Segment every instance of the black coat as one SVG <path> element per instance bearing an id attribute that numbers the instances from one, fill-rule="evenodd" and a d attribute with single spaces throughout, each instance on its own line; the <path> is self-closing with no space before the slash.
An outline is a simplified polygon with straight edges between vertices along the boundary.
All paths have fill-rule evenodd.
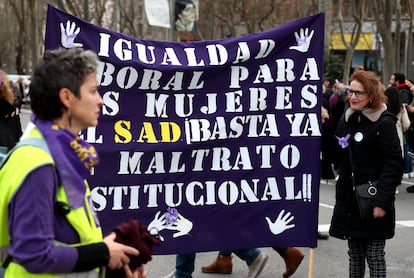
<path id="1" fill-rule="evenodd" d="M 330 235 L 342 239 L 366 240 L 371 239 L 388 239 L 394 237 L 395 223 L 395 206 L 394 208 L 396 186 L 400 184 L 403 171 L 403 162 L 400 144 L 395 125 L 395 118 L 390 112 L 384 112 L 387 108 L 383 107 L 379 110 L 367 109 L 359 113 L 349 108 L 340 120 L 335 136 L 344 137 L 349 133 L 350 137 L 348 141 L 351 146 L 354 167 L 355 183 L 362 184 L 371 181 L 378 181 L 378 192 L 374 200 L 374 206 L 383 208 L 386 212 L 384 217 L 374 219 L 372 215 L 367 218 L 360 218 L 353 188 L 349 155 L 349 146 L 341 149 L 342 162 L 339 172 L 340 176 L 336 185 L 336 202 L 331 222 Z"/>
<path id="2" fill-rule="evenodd" d="M 413 94 L 411 92 L 409 87 L 406 84 L 398 88 L 400 95 L 401 102 L 404 104 L 406 104 L 410 105 L 412 103 L 413 99 Z"/>
<path id="3" fill-rule="evenodd" d="M 11 114 L 16 111 L 16 108 L 5 100 L 0 98 L 0 146 L 4 146 L 10 149 L 17 143 L 19 139 L 22 134 L 21 124 L 19 115 Z"/>

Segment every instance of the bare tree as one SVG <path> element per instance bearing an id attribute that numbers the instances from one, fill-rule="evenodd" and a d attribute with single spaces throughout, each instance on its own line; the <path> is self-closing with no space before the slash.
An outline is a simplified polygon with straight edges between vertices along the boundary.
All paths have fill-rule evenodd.
<path id="1" fill-rule="evenodd" d="M 376 1 L 370 1 L 373 6 L 374 14 L 377 24 L 378 31 L 381 35 L 383 52 L 382 63 L 383 67 L 382 70 L 382 79 L 387 81 L 392 72 L 396 71 L 396 66 L 394 52 L 394 47 L 392 37 L 392 17 L 394 13 L 395 7 L 395 1 L 389 0 L 380 0 Z"/>
<path id="2" fill-rule="evenodd" d="M 119 4 L 119 8 L 120 16 L 123 20 L 120 24 L 120 32 L 128 34 L 135 37 L 142 37 L 142 30 L 137 22 L 137 16 L 135 16 L 134 9 L 134 5 L 133 1 L 127 0 L 129 1 L 120 1 Z"/>
<path id="3" fill-rule="evenodd" d="M 356 1 L 350 1 L 350 7 L 352 15 L 354 20 L 349 43 L 345 35 L 346 31 L 344 29 L 344 22 L 343 17 L 342 8 L 344 4 L 342 0 L 337 2 L 338 12 L 338 19 L 341 32 L 341 37 L 342 41 L 346 48 L 346 54 L 344 63 L 343 82 L 347 85 L 349 78 L 349 74 L 351 67 L 354 51 L 359 41 L 361 33 L 363 23 L 366 17 L 367 9 L 366 0 Z"/>
<path id="4" fill-rule="evenodd" d="M 37 16 L 38 12 L 37 5 L 35 0 L 28 0 L 30 15 L 30 39 L 32 43 L 30 44 L 31 48 L 31 63 L 32 65 L 36 65 L 38 58 L 38 52 L 39 54 L 38 47 L 39 42 L 38 37 L 38 32 L 37 28 L 38 24 Z"/>
<path id="5" fill-rule="evenodd" d="M 289 21 L 300 18 L 304 15 L 307 16 L 319 12 L 318 0 L 294 0 L 290 1 L 282 0 L 222 0 L 220 1 L 200 1 L 200 29 L 202 29 L 204 39 L 214 39 L 239 36 L 241 35 L 250 34 L 274 28 Z M 333 1 L 331 0 L 323 0 L 326 1 Z"/>
<path id="6" fill-rule="evenodd" d="M 330 50 L 329 48 L 331 35 L 330 37 L 330 24 L 332 16 L 332 11 L 331 13 L 332 7 L 332 0 L 319 0 L 317 4 L 318 10 L 326 12 L 325 13 L 325 28 L 324 49 L 324 61 L 329 61 L 330 59 Z"/>
<path id="7" fill-rule="evenodd" d="M 13 16 L 16 21 L 17 32 L 14 33 L 17 37 L 15 48 L 16 52 L 15 59 L 15 64 L 16 72 L 20 74 L 24 73 L 28 67 L 26 60 L 28 56 L 26 47 L 27 43 L 27 37 L 28 33 L 26 28 L 27 28 L 26 18 L 25 13 L 27 9 L 25 1 L 16 1 L 8 0 L 8 4 L 12 11 Z"/>
<path id="8" fill-rule="evenodd" d="M 409 18 L 409 24 L 407 40 L 407 52 L 405 66 L 405 70 L 404 70 L 407 74 L 407 76 L 412 76 L 413 73 L 411 69 L 412 67 L 409 66 L 411 61 L 414 57 L 414 52 L 412 55 L 411 52 L 413 45 L 412 41 L 413 39 L 413 33 L 412 31 L 414 27 L 414 5 L 412 1 L 408 1 L 408 7 L 407 7 Z"/>
<path id="9" fill-rule="evenodd" d="M 325 61 L 329 61 L 329 46 L 332 21 L 339 18 L 331 16 L 332 7 L 333 3 L 346 3 L 350 8 L 352 4 L 352 16 L 355 22 L 352 41 L 348 43 L 346 64 L 350 66 L 354 47 L 359 39 L 360 26 L 365 18 L 366 8 L 364 3 L 368 4 L 373 9 L 378 30 L 372 30 L 375 34 L 379 33 L 383 60 L 380 64 L 383 68 L 383 76 L 387 79 L 391 72 L 397 69 L 399 56 L 407 72 L 411 67 L 409 63 L 411 46 L 414 8 L 412 1 L 402 1 L 403 7 L 400 13 L 395 14 L 395 6 L 398 0 L 377 0 L 373 1 L 361 0 L 299 0 L 233 0 L 207 1 L 199 0 L 199 33 L 195 34 L 194 39 L 203 39 L 207 40 L 238 36 L 267 30 L 293 20 L 324 11 L 326 23 L 324 50 Z M 0 66 L 13 72 L 28 73 L 42 53 L 47 2 L 66 12 L 96 24 L 137 38 L 159 40 L 174 39 L 174 36 L 166 36 L 171 33 L 165 28 L 150 26 L 147 21 L 144 6 L 144 0 L 0 0 L 0 6 L 2 13 L 0 24 L 5 27 L 0 30 L 2 36 L 10 39 L 0 41 Z M 399 48 L 393 38 L 390 26 L 394 27 L 398 16 L 407 23 L 401 33 L 405 33 L 405 40 L 400 43 L 407 43 L 404 53 L 398 54 Z M 399 30 L 394 38 L 399 40 Z M 410 17 L 410 27 L 406 26 Z M 348 73 L 349 67 L 343 72 Z M 393 15 L 397 16 L 393 22 Z"/>

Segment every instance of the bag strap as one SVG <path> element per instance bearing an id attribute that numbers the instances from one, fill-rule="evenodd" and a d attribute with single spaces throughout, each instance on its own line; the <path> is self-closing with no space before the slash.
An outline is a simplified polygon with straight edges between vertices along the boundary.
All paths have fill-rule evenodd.
<path id="1" fill-rule="evenodd" d="M 10 255 L 8 255 L 2 265 L 3 268 L 6 269 L 10 263 L 13 259 L 14 258 Z"/>
<path id="2" fill-rule="evenodd" d="M 351 141 L 353 140 L 350 140 L 350 142 L 348 146 L 349 156 L 350 163 L 351 169 L 351 177 L 352 183 L 355 189 L 355 178 L 354 171 L 355 167 L 353 163 L 352 149 L 352 145 Z"/>
<path id="3" fill-rule="evenodd" d="M 38 147 L 44 150 L 49 153 L 50 153 L 49 149 L 45 140 L 40 138 L 27 138 L 20 141 L 19 141 L 13 149 L 15 149 L 21 146 L 30 145 Z"/>

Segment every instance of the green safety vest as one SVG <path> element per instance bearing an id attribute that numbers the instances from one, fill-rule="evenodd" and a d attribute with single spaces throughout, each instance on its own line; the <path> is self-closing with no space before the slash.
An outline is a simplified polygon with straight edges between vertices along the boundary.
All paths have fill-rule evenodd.
<path id="1" fill-rule="evenodd" d="M 15 149 L 7 162 L 3 166 L 0 171 L 0 262 L 4 261 L 7 256 L 10 239 L 8 228 L 8 205 L 22 183 L 31 172 L 40 167 L 46 165 L 55 165 L 52 156 L 46 151 L 38 147 L 29 145 L 25 145 Z M 66 216 L 67 221 L 77 232 L 81 242 L 70 246 L 83 245 L 93 243 L 101 242 L 103 237 L 101 228 L 97 226 L 91 207 L 88 200 L 90 200 L 90 190 L 88 185 L 85 180 L 86 192 L 84 199 L 84 205 L 86 210 L 82 207 L 75 209 L 71 209 Z M 6 269 L 5 278 L 10 278 L 23 277 L 28 278 L 43 277 L 47 278 L 64 277 L 71 277 L 85 278 L 100 277 L 100 269 L 96 269 L 88 272 L 63 274 L 37 274 L 29 273 L 24 267 L 13 261 L 12 261 Z M 56 197 L 57 201 L 69 204 L 68 198 L 63 186 L 59 186 Z M 43 138 L 38 129 L 35 127 L 29 131 L 27 137 Z M 63 244 L 56 242 L 57 246 Z"/>

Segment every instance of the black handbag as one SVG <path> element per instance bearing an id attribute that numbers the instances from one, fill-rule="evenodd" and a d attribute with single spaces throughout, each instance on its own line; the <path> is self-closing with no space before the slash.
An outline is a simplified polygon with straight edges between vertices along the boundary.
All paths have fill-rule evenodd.
<path id="1" fill-rule="evenodd" d="M 351 145 L 348 147 L 349 151 L 349 156 L 351 165 L 352 177 L 352 181 L 360 215 L 363 219 L 373 214 L 373 202 L 375 197 L 377 193 L 377 185 L 378 181 L 369 181 L 366 183 L 358 185 L 355 184 L 354 169 L 355 168 L 353 163 Z"/>
<path id="2" fill-rule="evenodd" d="M 375 196 L 377 193 L 377 185 L 378 181 L 373 181 L 375 182 L 368 181 L 368 183 L 357 185 L 355 185 L 355 189 L 354 190 L 359 209 L 360 215 L 363 218 L 368 217 L 366 216 L 372 215 L 373 211 L 373 203 Z"/>

